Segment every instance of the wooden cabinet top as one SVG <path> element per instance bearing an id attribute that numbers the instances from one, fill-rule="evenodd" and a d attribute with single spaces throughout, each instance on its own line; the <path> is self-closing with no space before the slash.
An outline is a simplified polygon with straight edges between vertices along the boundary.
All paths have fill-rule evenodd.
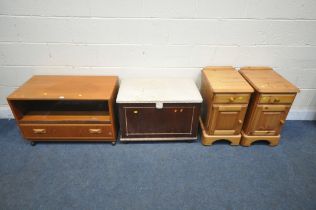
<path id="1" fill-rule="evenodd" d="M 111 98 L 116 87 L 118 79 L 118 77 L 114 76 L 53 76 L 41 75 L 39 76 L 34 76 L 25 83 L 8 97 L 8 100 L 54 100 L 58 99 L 71 100 L 107 100 Z"/>
<path id="2" fill-rule="evenodd" d="M 120 87 L 116 102 L 119 103 L 156 103 L 160 102 L 165 103 L 202 103 L 202 98 L 197 87 L 193 81 L 189 79 L 175 79 L 177 78 L 169 79 L 165 79 L 123 79 L 120 84 Z"/>
<path id="3" fill-rule="evenodd" d="M 299 89 L 284 78 L 276 72 L 271 68 L 267 67 L 243 67 L 245 68 L 241 68 L 239 72 L 244 76 L 244 77 L 256 90 L 257 91 L 261 93 L 295 93 L 299 92 Z"/>
<path id="4" fill-rule="evenodd" d="M 232 67 L 226 66 L 228 67 L 207 67 L 202 70 L 202 73 L 206 78 L 210 86 L 214 92 L 222 93 L 233 92 L 231 93 L 240 92 L 249 93 L 253 92 L 253 89 L 241 75 Z"/>

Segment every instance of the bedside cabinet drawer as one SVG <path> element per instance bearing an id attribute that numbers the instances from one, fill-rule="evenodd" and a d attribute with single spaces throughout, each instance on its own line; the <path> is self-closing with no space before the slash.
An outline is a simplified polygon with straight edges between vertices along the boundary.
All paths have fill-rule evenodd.
<path id="1" fill-rule="evenodd" d="M 92 125 L 94 124 L 89 125 L 85 124 L 85 125 L 54 124 L 50 125 L 42 125 L 44 124 L 38 125 L 34 124 L 30 125 L 24 124 L 20 126 L 21 130 L 25 138 L 32 139 L 95 139 L 102 139 L 102 138 L 106 139 L 113 138 L 114 136 L 111 125 L 106 124 L 98 125 Z"/>
<path id="2" fill-rule="evenodd" d="M 289 104 L 293 103 L 294 99 L 295 99 L 295 95 L 291 94 L 261 94 L 259 99 L 259 103 L 262 104 Z"/>
<path id="3" fill-rule="evenodd" d="M 214 103 L 229 103 L 233 104 L 238 103 L 248 103 L 248 102 L 250 98 L 250 94 L 215 94 L 214 99 Z"/>

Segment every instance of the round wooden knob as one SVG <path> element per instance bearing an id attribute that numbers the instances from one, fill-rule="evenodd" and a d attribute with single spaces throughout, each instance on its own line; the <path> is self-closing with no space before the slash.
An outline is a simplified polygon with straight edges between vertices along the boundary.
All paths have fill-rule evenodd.
<path id="1" fill-rule="evenodd" d="M 236 99 L 234 97 L 230 97 L 229 101 L 230 99 L 230 102 L 232 102 Z"/>
<path id="2" fill-rule="evenodd" d="M 279 98 L 275 98 L 273 102 L 277 102 L 276 103 L 280 102 L 280 99 Z"/>
<path id="3" fill-rule="evenodd" d="M 238 120 L 238 123 L 241 124 L 244 122 L 242 120 Z"/>

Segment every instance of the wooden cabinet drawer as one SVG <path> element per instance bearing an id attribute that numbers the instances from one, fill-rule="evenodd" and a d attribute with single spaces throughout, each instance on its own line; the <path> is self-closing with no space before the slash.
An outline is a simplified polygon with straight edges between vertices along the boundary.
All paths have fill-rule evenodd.
<path id="1" fill-rule="evenodd" d="M 77 124 L 52 124 L 48 125 L 38 124 L 24 124 L 20 126 L 21 130 L 25 138 L 30 139 L 109 139 L 114 138 L 114 134 L 111 125 L 107 124 L 97 124 L 99 125 L 91 124 L 87 124 L 83 125 Z"/>
<path id="2" fill-rule="evenodd" d="M 293 103 L 295 96 L 296 95 L 290 94 L 261 94 L 259 99 L 259 103 L 262 104 L 289 104 Z"/>
<path id="3" fill-rule="evenodd" d="M 250 94 L 215 94 L 214 99 L 214 103 L 228 103 L 235 104 L 244 103 L 248 103 L 248 102 L 250 98 Z"/>

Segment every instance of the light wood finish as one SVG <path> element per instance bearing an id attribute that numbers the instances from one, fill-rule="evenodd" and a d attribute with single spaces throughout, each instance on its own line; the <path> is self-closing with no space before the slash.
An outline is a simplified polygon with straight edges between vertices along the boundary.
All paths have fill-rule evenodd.
<path id="1" fill-rule="evenodd" d="M 216 140 L 225 138 L 235 142 L 240 138 L 240 134 L 247 108 L 253 89 L 235 69 L 231 67 L 207 67 L 202 70 L 201 92 L 203 99 L 202 121 L 205 128 L 208 143 L 204 143 L 207 145 Z"/>
<path id="2" fill-rule="evenodd" d="M 211 118 L 211 122 L 209 127 L 208 132 L 211 135 L 225 135 L 223 134 L 232 135 L 237 135 L 240 133 L 247 108 L 247 104 L 243 104 L 245 105 L 213 105 L 212 113 Z"/>
<path id="3" fill-rule="evenodd" d="M 271 68 L 269 67 L 242 67 L 239 72 L 240 72 L 244 77 L 253 87 L 257 92 L 264 93 L 295 93 L 299 92 L 299 89 L 295 86 L 285 79 Z"/>
<path id="4" fill-rule="evenodd" d="M 22 124 L 29 123 L 111 123 L 111 120 L 108 112 L 103 111 L 84 111 L 80 112 L 72 111 L 67 112 L 55 111 L 49 111 L 51 112 L 43 111 L 33 111 L 29 112 L 20 119 L 20 123 Z"/>
<path id="5" fill-rule="evenodd" d="M 290 106 L 286 105 L 258 105 L 253 114 L 253 117 L 249 125 L 248 129 L 246 133 L 249 134 L 247 133 L 254 135 L 266 133 L 266 135 L 278 135 L 280 132 L 290 108 Z"/>
<path id="6" fill-rule="evenodd" d="M 239 145 L 241 137 L 241 135 L 240 134 L 236 135 L 226 135 L 228 134 L 220 135 L 209 135 L 206 131 L 203 124 L 201 117 L 200 119 L 200 127 L 201 125 L 202 134 L 201 141 L 203 145 L 208 146 L 212 145 L 215 142 L 219 140 L 226 140 L 230 142 L 231 144 L 229 145 Z"/>
<path id="7" fill-rule="evenodd" d="M 258 67 L 247 67 L 240 70 L 240 71 L 246 80 L 255 87 L 255 92 L 252 98 L 250 107 L 247 114 L 243 128 L 243 144 L 248 146 L 253 142 L 259 140 L 269 140 L 273 145 L 277 145 L 280 138 L 280 133 L 295 97 L 299 89 L 290 83 L 270 68 Z M 280 84 L 274 84 L 275 82 Z"/>
<path id="8" fill-rule="evenodd" d="M 108 124 L 83 124 L 85 125 L 79 124 L 53 124 L 49 125 L 39 124 L 24 124 L 19 126 L 20 127 L 24 136 L 28 139 L 37 140 L 47 140 L 51 139 L 58 140 L 87 140 L 87 138 L 95 140 L 110 139 L 114 138 L 114 134 L 112 126 Z"/>
<path id="9" fill-rule="evenodd" d="M 259 103 L 266 104 L 292 104 L 295 98 L 295 95 L 293 94 L 261 94 L 259 101 Z"/>
<path id="10" fill-rule="evenodd" d="M 114 107 L 118 86 L 118 78 L 114 76 L 34 76 L 10 95 L 7 99 L 12 111 L 24 137 L 32 141 L 59 141 L 63 140 L 80 141 L 110 141 L 115 145 L 116 137 L 116 131 Z"/>
<path id="11" fill-rule="evenodd" d="M 251 86 L 246 82 L 234 68 L 229 66 L 224 66 L 214 67 L 208 66 L 210 67 L 206 67 L 202 70 L 202 74 L 211 85 L 212 91 L 218 93 L 249 93 L 253 92 L 253 90 Z"/>
<path id="12" fill-rule="evenodd" d="M 214 103 L 230 103 L 228 104 L 248 103 L 249 99 L 250 99 L 250 95 L 248 94 L 235 94 L 232 93 L 228 94 L 216 94 L 214 97 Z"/>
<path id="13" fill-rule="evenodd" d="M 280 136 L 280 135 L 273 136 L 259 135 L 254 136 L 246 135 L 245 133 L 241 132 L 242 136 L 240 143 L 240 145 L 248 147 L 251 146 L 252 143 L 257 141 L 264 140 L 269 142 L 270 146 L 277 146 L 279 144 Z"/>
<path id="14" fill-rule="evenodd" d="M 115 76 L 58 76 L 42 75 L 34 76 L 19 88 L 10 95 L 8 96 L 8 100 L 12 100 L 15 99 L 19 100 L 23 99 L 28 100 L 53 100 L 57 99 L 68 100 L 109 100 L 115 90 L 118 78 Z"/>

